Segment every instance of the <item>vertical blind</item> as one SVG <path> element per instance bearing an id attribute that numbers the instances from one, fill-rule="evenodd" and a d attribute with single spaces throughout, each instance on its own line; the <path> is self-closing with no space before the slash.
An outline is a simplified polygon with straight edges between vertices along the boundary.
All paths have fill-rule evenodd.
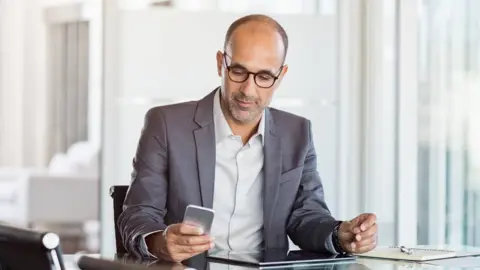
<path id="1" fill-rule="evenodd" d="M 462 244 L 480 246 L 480 162 L 480 111 L 477 106 L 480 101 L 480 2 L 468 0 L 421 0 L 419 59 L 419 153 L 418 166 L 419 170 L 418 193 L 418 230 L 419 244 L 447 244 L 458 245 Z"/>
<path id="2" fill-rule="evenodd" d="M 88 134 L 88 127 L 87 123 L 88 117 L 88 47 L 88 34 L 89 26 L 87 22 L 70 22 L 51 26 L 50 36 L 49 57 L 50 62 L 49 75 L 50 78 L 49 83 L 48 129 L 51 133 L 49 137 L 49 147 L 48 151 L 49 159 L 56 153 L 61 152 L 65 152 L 73 143 L 87 140 Z"/>

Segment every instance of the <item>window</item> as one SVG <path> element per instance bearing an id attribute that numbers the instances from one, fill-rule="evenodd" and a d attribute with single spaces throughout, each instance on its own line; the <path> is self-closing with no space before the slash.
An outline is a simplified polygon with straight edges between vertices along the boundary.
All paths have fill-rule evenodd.
<path id="1" fill-rule="evenodd" d="M 480 161 L 480 110 L 478 105 L 480 101 L 480 2 L 473 0 L 423 0 L 420 4 L 418 51 L 419 55 L 418 64 L 418 152 L 418 244 L 480 245 Z"/>
<path id="2" fill-rule="evenodd" d="M 61 153 L 66 152 L 71 145 L 75 143 L 88 140 L 88 61 L 89 57 L 88 46 L 88 36 L 89 26 L 87 22 L 69 22 L 51 26 L 50 37 L 52 46 L 50 52 L 50 59 L 49 104 L 49 126 L 47 130 L 49 131 L 49 148 L 47 154 L 47 160 L 49 160 L 57 153 Z"/>

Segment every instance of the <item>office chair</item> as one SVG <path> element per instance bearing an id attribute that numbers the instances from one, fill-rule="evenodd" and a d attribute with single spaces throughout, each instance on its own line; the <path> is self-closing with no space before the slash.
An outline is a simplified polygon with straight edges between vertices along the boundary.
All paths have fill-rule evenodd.
<path id="1" fill-rule="evenodd" d="M 113 199 L 114 221 L 115 235 L 116 249 L 116 253 L 121 255 L 128 253 L 123 244 L 122 238 L 118 226 L 117 221 L 120 215 L 123 211 L 123 205 L 129 186 L 127 185 L 118 185 L 110 187 L 110 195 Z"/>
<path id="2" fill-rule="evenodd" d="M 0 224 L 0 269 L 15 270 L 31 269 L 42 270 L 62 270 L 66 269 L 63 259 L 59 236 L 51 232 L 42 232 L 29 229 Z"/>

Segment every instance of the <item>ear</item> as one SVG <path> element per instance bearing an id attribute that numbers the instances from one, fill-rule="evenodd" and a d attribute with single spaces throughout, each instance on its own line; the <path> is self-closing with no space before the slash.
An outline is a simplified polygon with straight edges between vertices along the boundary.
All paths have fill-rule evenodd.
<path id="1" fill-rule="evenodd" d="M 217 51 L 216 57 L 217 63 L 217 70 L 218 76 L 220 76 L 221 78 L 222 74 L 223 60 L 224 58 L 223 53 L 221 51 Z"/>

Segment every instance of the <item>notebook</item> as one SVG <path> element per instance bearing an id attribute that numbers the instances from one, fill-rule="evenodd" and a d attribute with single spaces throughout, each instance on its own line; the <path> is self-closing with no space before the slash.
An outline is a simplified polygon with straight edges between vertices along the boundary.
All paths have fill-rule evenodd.
<path id="1" fill-rule="evenodd" d="M 402 251 L 400 247 L 390 246 L 380 246 L 369 252 L 363 254 L 359 254 L 356 256 L 363 257 L 378 258 L 399 260 L 416 261 L 421 261 L 436 260 L 441 259 L 452 258 L 456 256 L 456 252 L 453 250 L 439 249 L 417 248 L 407 248 L 412 252 L 409 254 Z"/>

